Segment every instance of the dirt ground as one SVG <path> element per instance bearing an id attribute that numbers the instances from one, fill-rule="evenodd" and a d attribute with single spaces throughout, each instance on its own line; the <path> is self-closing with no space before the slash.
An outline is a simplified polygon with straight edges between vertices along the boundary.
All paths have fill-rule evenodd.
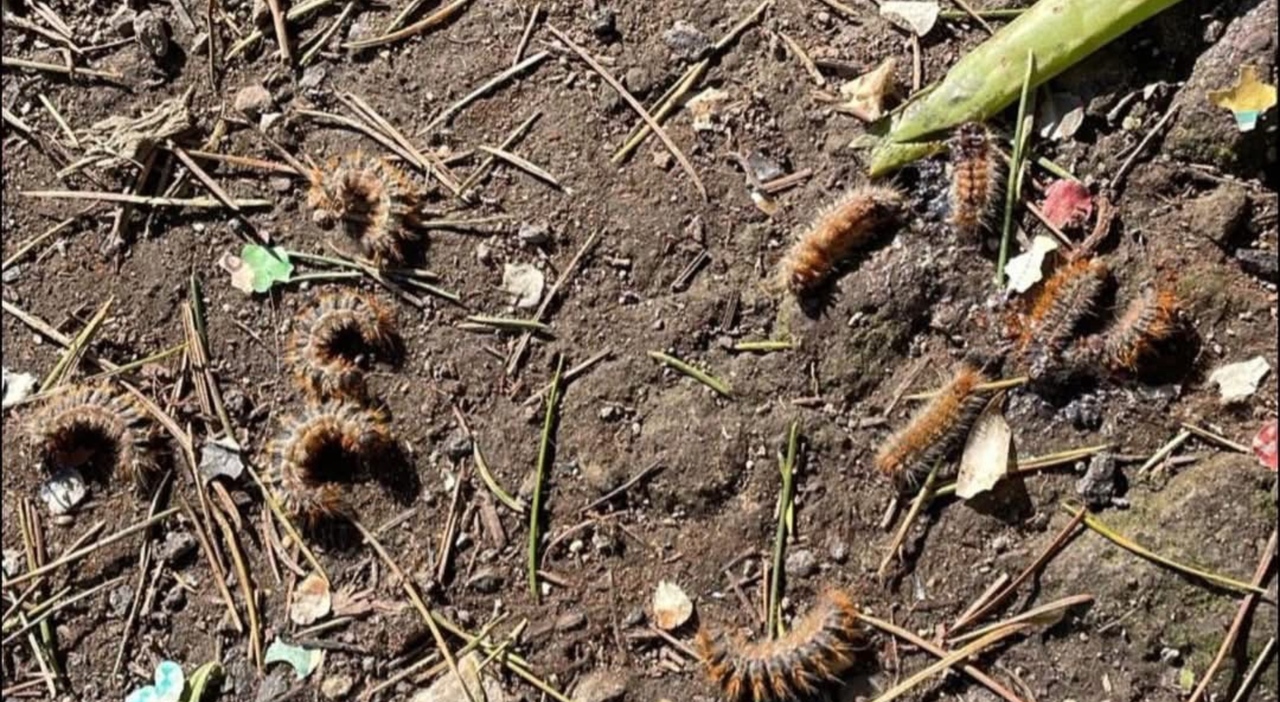
<path id="1" fill-rule="evenodd" d="M 926 161 L 894 177 L 913 202 L 909 225 L 842 272 L 821 312 L 810 314 L 765 286 L 793 233 L 842 190 L 865 182 L 865 153 L 849 147 L 866 129 L 821 94 L 895 56 L 899 85 L 912 84 L 913 43 L 862 0 L 848 19 L 818 0 L 779 0 L 713 64 L 703 85 L 726 92 L 708 128 L 695 130 L 689 109 L 671 116 L 666 129 L 706 183 L 707 201 L 655 138 L 620 166 L 609 159 L 639 119 L 623 100 L 545 28 L 550 23 L 592 53 L 645 105 L 653 105 L 690 65 L 677 21 L 715 40 L 757 5 L 756 1 L 545 2 L 527 52 L 552 55 L 423 134 L 437 114 L 512 64 L 532 3 L 478 0 L 422 35 L 354 54 L 331 45 L 310 68 L 290 70 L 278 60 L 269 14 L 262 43 L 210 72 L 202 2 L 142 3 L 173 29 L 163 69 L 133 40 L 87 54 L 87 66 L 121 75 L 119 82 L 15 68 L 9 57 L 63 64 L 50 39 L 5 21 L 3 105 L 36 133 L 4 125 L 3 250 L 6 261 L 23 243 L 68 217 L 75 221 L 4 270 L 3 366 L 44 378 L 62 350 L 11 313 L 11 305 L 73 337 L 108 297 L 114 301 L 89 350 L 122 365 L 183 342 L 182 310 L 193 274 L 202 280 L 212 369 L 247 459 L 268 472 L 267 441 L 303 400 L 282 357 L 295 312 L 322 291 L 357 286 L 395 309 L 406 348 L 400 364 L 377 366 L 369 381 L 407 458 L 396 480 L 351 485 L 351 506 L 439 613 L 475 633 L 497 614 L 496 643 L 527 619 L 515 648 L 551 686 L 580 700 L 708 700 L 720 697 L 688 650 L 697 624 L 763 633 L 764 572 L 773 554 L 781 452 L 793 420 L 804 438 L 785 573 L 784 616 L 801 615 L 826 587 L 848 588 L 868 612 L 934 640 L 993 583 L 1028 567 L 1070 521 L 1084 462 L 1027 475 L 1021 495 L 987 509 L 946 498 L 921 513 L 889 578 L 875 574 L 905 510 L 886 529 L 885 514 L 898 490 L 871 465 L 878 445 L 909 419 L 914 403 L 899 396 L 940 386 L 964 356 L 997 347 L 1010 305 L 994 287 L 990 248 L 959 241 L 942 225 L 943 162 Z M 1251 62 L 1274 84 L 1276 2 L 1185 0 L 1050 84 L 1085 105 L 1084 126 L 1066 140 L 1034 139 L 1035 148 L 1101 193 L 1149 133 L 1118 191 L 1115 229 L 1101 249 L 1116 279 L 1098 320 L 1152 279 L 1173 273 L 1191 332 L 1176 359 L 1141 377 L 1011 389 L 1006 412 L 1021 458 L 1110 443 L 1122 469 L 1117 502 L 1095 516 L 1156 553 L 1249 581 L 1277 524 L 1276 476 L 1246 456 L 1193 436 L 1145 478 L 1137 468 L 1190 422 L 1248 446 L 1262 423 L 1276 416 L 1276 372 L 1245 402 L 1222 406 L 1213 369 L 1259 356 L 1277 366 L 1275 110 L 1248 136 L 1203 96 Z M 265 645 L 283 639 L 325 651 L 324 665 L 301 683 L 285 663 L 254 668 L 248 634 L 235 631 L 193 523 L 180 515 L 147 532 L 158 556 L 140 573 L 140 535 L 131 535 L 48 577 L 41 596 L 120 580 L 51 617 L 64 678 L 56 699 L 121 700 L 167 658 L 191 670 L 216 659 L 228 672 L 221 700 L 354 699 L 436 648 L 393 573 L 347 529 L 307 535 L 335 588 L 372 608 L 315 633 L 289 620 L 293 576 L 274 553 L 261 493 L 247 477 L 227 484 Z M 354 149 L 387 154 L 376 141 L 298 113 L 303 108 L 350 115 L 339 96 L 354 94 L 463 178 L 523 120 L 542 115 L 510 150 L 558 178 L 558 189 L 502 162 L 466 209 L 435 185 L 432 206 L 459 220 L 502 215 L 499 224 L 431 231 L 421 261 L 462 304 L 423 293 L 416 307 L 368 279 L 287 284 L 255 296 L 234 289 L 218 261 L 258 235 L 294 251 L 330 253 L 306 205 L 306 179 L 204 162 L 232 197 L 270 199 L 267 210 L 133 209 L 118 246 L 111 237 L 118 205 L 26 196 L 32 190 L 125 191 L 138 174 L 133 165 L 58 173 L 85 154 L 88 127 L 116 114 L 132 117 L 191 90 L 192 133 L 175 138 L 184 147 L 282 162 L 284 157 L 233 106 L 239 90 L 255 84 L 270 92 L 266 134 L 288 153 L 320 163 Z M 1094 597 L 1061 621 L 983 652 L 973 662 L 1029 702 L 1183 700 L 1210 664 L 1242 597 L 1147 562 L 1084 530 L 985 624 L 1076 594 Z M 151 503 L 120 478 L 90 480 L 86 502 L 56 518 L 37 495 L 47 476 L 25 436 L 33 403 L 3 413 L 3 537 L 6 577 L 26 569 L 18 511 L 32 500 L 51 560 L 100 522 L 103 537 L 145 519 Z M 543 495 L 543 597 L 535 603 L 526 581 L 528 519 L 497 502 L 476 473 L 463 416 L 499 485 L 528 498 L 544 419 L 538 394 L 563 356 L 568 367 L 609 352 L 564 388 Z M 598 236 L 546 311 L 552 337 L 535 339 L 515 374 L 504 369 L 520 336 L 459 329 L 468 314 L 532 317 L 503 288 L 504 265 L 528 263 L 544 272 L 548 290 L 591 236 Z M 179 355 L 123 374 L 202 443 L 215 419 L 203 416 Z M 867 661 L 843 697 L 871 699 L 937 659 L 882 632 L 870 632 Z M 920 42 L 922 84 L 934 81 L 986 35 L 973 21 L 945 19 Z M 1276 606 L 1264 602 L 1215 679 L 1213 699 L 1228 700 L 1277 627 Z M 117 42 L 116 3 L 48 3 L 83 47 Z M 3 647 L 4 696 L 49 696 L 25 636 Z M 696 602 L 696 621 L 662 637 L 652 628 L 651 596 L 660 580 L 674 581 Z M 339 39 L 377 36 L 402 5 L 354 2 Z M 912 700 L 996 700 L 987 690 L 954 673 L 914 689 Z M 762 211 L 736 153 L 764 180 L 806 170 L 813 173 Z M 666 351 L 728 382 L 731 399 L 655 363 L 645 352 Z M 177 197 L 208 196 L 177 160 L 161 149 L 146 195 L 185 175 Z M 191 470 L 177 453 L 162 505 L 200 504 Z M 336 20 L 343 2 L 288 27 L 296 43 Z M 775 353 L 735 353 L 735 342 L 791 336 L 797 348 Z M 542 700 L 538 689 L 493 666 L 506 699 Z M 786 35 L 816 59 L 829 86 L 820 89 L 786 45 Z M 431 682 L 409 677 L 374 698 L 406 700 Z M 1248 699 L 1277 700 L 1274 657 Z M 222 2 L 232 25 L 249 32 L 251 2 Z M 245 617 L 242 583 L 228 559 L 227 590 Z M 1052 174 L 1033 168 L 1028 199 L 1039 201 Z M 446 568 L 437 567 L 449 523 L 457 522 Z M 643 471 L 646 477 L 602 505 L 597 500 Z M 43 97 L 81 138 L 77 145 L 55 122 Z M 46 15 L 30 6 L 20 16 L 47 29 Z M 5 611 L 27 585 L 5 586 Z M 1030 235 L 1045 232 L 1029 214 L 1019 220 Z M 219 54 L 236 39 L 220 25 Z"/>

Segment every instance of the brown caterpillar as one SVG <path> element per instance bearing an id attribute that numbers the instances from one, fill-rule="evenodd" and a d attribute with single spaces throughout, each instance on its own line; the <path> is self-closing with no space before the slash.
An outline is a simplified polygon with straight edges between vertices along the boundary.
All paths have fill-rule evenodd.
<path id="1" fill-rule="evenodd" d="M 293 367 L 298 382 L 313 398 L 322 400 L 338 397 L 362 399 L 364 395 L 364 373 L 358 363 L 360 355 L 371 353 L 385 358 L 394 354 L 398 339 L 394 314 L 371 296 L 348 291 L 322 295 L 317 302 L 301 310 L 295 320 L 294 332 L 290 338 L 286 359 Z"/>
<path id="2" fill-rule="evenodd" d="M 765 702 L 808 699 L 825 686 L 837 682 L 853 666 L 860 650 L 861 635 L 858 626 L 858 613 L 851 597 L 843 591 L 830 590 L 823 594 L 807 614 L 796 622 L 791 630 L 782 639 L 749 643 L 739 639 L 731 639 L 722 633 L 712 634 L 700 629 L 695 645 L 703 660 L 709 677 L 720 687 L 729 702 Z"/>
<path id="3" fill-rule="evenodd" d="M 141 484 L 157 467 L 151 455 L 155 434 L 146 414 L 132 398 L 113 391 L 106 385 L 74 387 L 51 398 L 35 415 L 30 424 L 31 439 L 38 447 L 43 462 L 49 469 L 84 468 L 105 472 L 111 471 L 123 474 L 136 484 Z"/>
<path id="4" fill-rule="evenodd" d="M 1057 356 L 1070 343 L 1080 324 L 1092 311 L 1107 281 L 1110 272 L 1105 262 L 1096 258 L 1083 258 L 1069 262 L 1060 268 L 1043 285 L 1033 304 L 1022 330 L 1020 348 L 1024 355 L 1034 348 L 1049 356 Z"/>
<path id="5" fill-rule="evenodd" d="M 966 237 L 976 237 L 989 222 L 994 205 L 997 201 L 1002 177 L 1002 162 L 991 142 L 991 135 L 985 126 L 977 123 L 966 123 L 958 128 L 949 143 L 950 159 L 952 164 L 950 198 L 951 211 L 949 221 L 956 233 Z"/>
<path id="6" fill-rule="evenodd" d="M 1145 288 L 1107 332 L 1103 342 L 1104 356 L 1109 367 L 1115 371 L 1135 372 L 1139 369 L 1141 362 L 1155 350 L 1156 345 L 1172 336 L 1178 329 L 1179 301 L 1173 289 L 1165 284 Z"/>
<path id="7" fill-rule="evenodd" d="M 337 225 L 356 246 L 360 255 L 380 266 L 388 263 L 397 264 L 404 261 L 407 247 L 419 240 L 417 229 L 421 225 L 424 194 L 408 176 L 385 159 L 365 156 L 358 151 L 331 162 L 325 169 L 316 169 L 310 174 L 311 184 L 307 202 L 313 209 L 313 221 L 327 229 Z"/>
<path id="8" fill-rule="evenodd" d="M 822 211 L 804 234 L 799 237 L 781 263 L 778 283 L 795 295 L 802 296 L 811 293 L 827 279 L 841 262 L 856 249 L 865 245 L 883 229 L 899 221 L 904 212 L 905 200 L 899 191 L 886 187 L 867 186 L 852 190 Z"/>
<path id="9" fill-rule="evenodd" d="M 980 368 L 966 362 L 944 388 L 923 407 L 907 425 L 889 438 L 880 448 L 875 459 L 876 468 L 899 483 L 912 481 L 919 470 L 947 457 L 964 437 L 968 429 L 982 408 L 985 400 L 978 387 L 990 380 Z"/>
<path id="10" fill-rule="evenodd" d="M 309 525 L 346 513 L 343 486 L 384 449 L 391 441 L 384 417 L 378 412 L 346 403 L 327 402 L 309 407 L 299 415 L 285 417 L 279 433 L 269 446 L 279 497 L 286 511 Z"/>

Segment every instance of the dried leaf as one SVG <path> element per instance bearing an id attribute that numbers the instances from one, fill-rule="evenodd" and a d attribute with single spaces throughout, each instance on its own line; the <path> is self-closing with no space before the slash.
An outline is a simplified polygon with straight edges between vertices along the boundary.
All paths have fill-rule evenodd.
<path id="1" fill-rule="evenodd" d="M 922 37 L 928 34 L 935 25 L 939 16 L 940 10 L 938 2 L 922 1 L 902 1 L 888 0 L 880 4 L 880 14 L 896 26 Z"/>
<path id="2" fill-rule="evenodd" d="M 1273 418 L 1262 426 L 1252 442 L 1252 448 L 1261 465 L 1273 471 L 1277 471 L 1277 420 Z"/>
<path id="3" fill-rule="evenodd" d="M 329 614 L 332 608 L 332 598 L 328 583 L 316 573 L 310 573 L 297 586 L 289 613 L 291 621 L 300 626 L 307 626 L 321 619 Z"/>
<path id="4" fill-rule="evenodd" d="M 1093 203 L 1092 196 L 1088 188 L 1077 180 L 1062 179 L 1053 182 L 1046 190 L 1045 198 L 1041 208 L 1047 221 L 1060 229 L 1082 226 L 1093 213 Z"/>
<path id="5" fill-rule="evenodd" d="M 1037 121 L 1041 125 L 1040 134 L 1043 138 L 1059 141 L 1072 138 L 1082 125 L 1085 117 L 1085 103 L 1079 96 L 1067 93 L 1051 93 L 1039 106 Z"/>
<path id="6" fill-rule="evenodd" d="M 1209 381 L 1218 385 L 1220 390 L 1220 399 L 1223 404 L 1230 404 L 1246 400 L 1255 393 L 1261 381 L 1271 369 L 1265 357 L 1259 356 L 1250 360 L 1231 364 L 1217 368 L 1209 377 Z"/>
<path id="7" fill-rule="evenodd" d="M 865 122 L 874 122 L 884 115 L 884 105 L 886 97 L 893 87 L 894 70 L 896 63 L 893 58 L 888 58 L 876 69 L 842 85 L 839 91 L 845 102 L 837 106 L 838 110 L 852 115 Z"/>
<path id="8" fill-rule="evenodd" d="M 1047 254 L 1059 248 L 1056 240 L 1051 237 L 1043 235 L 1038 235 L 1031 241 L 1031 248 L 1027 251 L 1010 259 L 1006 266 L 1006 273 L 1008 277 L 1008 290 L 1018 293 L 1024 293 L 1043 279 L 1043 265 Z"/>
<path id="9" fill-rule="evenodd" d="M 1235 116 L 1239 130 L 1243 132 L 1253 131 L 1261 114 L 1277 104 L 1277 87 L 1259 81 L 1257 67 L 1243 64 L 1240 69 L 1236 85 L 1220 90 L 1209 91 L 1208 99 L 1215 105 L 1232 111 Z"/>
<path id="10" fill-rule="evenodd" d="M 662 630 L 670 631 L 676 629 L 684 624 L 691 618 L 693 611 L 693 603 L 679 586 L 668 581 L 661 581 L 656 588 L 653 600 L 654 623 Z"/>
<path id="11" fill-rule="evenodd" d="M 536 308 L 541 300 L 545 285 L 545 275 L 533 265 L 525 263 L 505 264 L 502 285 L 504 290 L 512 296 L 514 304 L 519 308 L 526 309 Z"/>
<path id="12" fill-rule="evenodd" d="M 1011 430 L 1003 414 L 1001 397 L 990 402 L 976 420 L 967 440 L 961 458 L 956 485 L 956 496 L 966 500 L 991 490 L 1007 475 L 1009 467 L 1014 460 L 1015 452 Z"/>
<path id="13" fill-rule="evenodd" d="M 687 108 L 692 116 L 692 126 L 697 131 L 710 131 L 714 129 L 716 120 L 722 105 L 730 96 L 728 92 L 715 88 L 708 88 L 689 100 L 687 104 Z"/>

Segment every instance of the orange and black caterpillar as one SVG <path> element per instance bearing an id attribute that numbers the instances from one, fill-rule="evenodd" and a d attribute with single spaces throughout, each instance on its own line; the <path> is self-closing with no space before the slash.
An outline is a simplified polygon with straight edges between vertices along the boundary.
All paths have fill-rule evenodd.
<path id="1" fill-rule="evenodd" d="M 951 165 L 950 204 L 951 211 L 949 221 L 954 230 L 963 237 L 976 237 L 988 223 L 997 201 L 1002 175 L 1002 162 L 992 143 L 991 135 L 985 126 L 977 123 L 967 123 L 959 126 L 949 143 Z"/>
<path id="2" fill-rule="evenodd" d="M 118 472 L 140 485 L 157 467 L 151 454 L 156 435 L 144 411 L 131 397 L 115 392 L 106 385 L 73 387 L 52 397 L 34 416 L 30 424 L 31 439 L 37 446 L 44 464 L 48 469 L 83 468 L 103 472 Z"/>
<path id="3" fill-rule="evenodd" d="M 1022 327 L 1019 344 L 1019 352 L 1024 360 L 1030 358 L 1034 367 L 1050 363 L 1066 349 L 1073 339 L 1082 321 L 1092 314 L 1099 298 L 1109 278 L 1109 270 L 1105 262 L 1097 258 L 1079 258 L 1068 262 L 1057 270 L 1042 286 Z"/>
<path id="4" fill-rule="evenodd" d="M 843 591 L 831 590 L 824 594 L 809 612 L 781 639 L 749 643 L 720 633 L 712 634 L 700 629 L 695 644 L 710 677 L 721 689 L 728 702 L 777 702 L 809 699 L 825 686 L 837 683 L 854 664 L 861 650 L 858 613 L 851 597 Z"/>
<path id="5" fill-rule="evenodd" d="M 360 255 L 378 265 L 402 263 L 406 256 L 406 248 L 418 240 L 424 201 L 423 191 L 404 173 L 383 158 L 367 157 L 358 151 L 331 162 L 325 169 L 314 169 L 310 175 L 311 185 L 308 195 L 308 203 L 313 209 L 313 220 L 326 229 L 337 225 L 355 245 Z"/>
<path id="6" fill-rule="evenodd" d="M 371 296 L 349 291 L 321 295 L 319 300 L 299 312 L 289 344 L 287 358 L 301 386 L 315 399 L 342 397 L 362 400 L 364 393 L 364 373 L 358 362 L 362 355 L 370 354 L 386 358 L 392 357 L 396 351 L 398 339 L 394 314 Z"/>
<path id="7" fill-rule="evenodd" d="M 883 473 L 901 484 L 911 482 L 921 470 L 928 470 L 934 462 L 945 459 L 963 439 L 986 400 L 978 387 L 989 381 L 985 373 L 972 363 L 965 362 L 944 388 L 925 405 L 907 425 L 884 442 L 875 458 L 875 465 Z"/>
<path id="8" fill-rule="evenodd" d="M 384 417 L 376 411 L 346 403 L 327 402 L 306 408 L 301 414 L 286 417 L 278 434 L 269 447 L 278 497 L 287 512 L 310 526 L 347 512 L 343 490 L 370 461 L 377 458 L 391 441 Z"/>
<path id="9" fill-rule="evenodd" d="M 899 191 L 887 187 L 867 186 L 852 190 L 822 211 L 806 231 L 795 242 L 783 260 L 779 272 L 779 284 L 799 297 L 811 293 L 826 281 L 840 263 L 853 251 L 868 244 L 872 238 L 900 220 L 904 211 L 904 199 Z"/>
<path id="10" fill-rule="evenodd" d="M 1179 326 L 1179 301 L 1172 287 L 1163 284 L 1146 287 L 1132 302 L 1106 333 L 1103 347 L 1107 364 L 1113 371 L 1137 372 L 1143 360 L 1153 353 L 1158 345 L 1175 334 Z"/>

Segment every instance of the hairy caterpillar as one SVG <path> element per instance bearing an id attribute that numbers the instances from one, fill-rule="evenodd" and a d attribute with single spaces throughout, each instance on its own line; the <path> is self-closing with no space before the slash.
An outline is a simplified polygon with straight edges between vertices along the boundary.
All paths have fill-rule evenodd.
<path id="1" fill-rule="evenodd" d="M 1156 345 L 1173 335 L 1178 329 L 1179 301 L 1173 289 L 1163 284 L 1146 288 L 1132 302 L 1107 332 L 1103 344 L 1104 356 L 1109 367 L 1116 371 L 1137 372 L 1142 361 L 1154 351 Z"/>
<path id="2" fill-rule="evenodd" d="M 967 123 L 959 127 L 949 143 L 950 157 L 952 165 L 950 195 L 951 212 L 949 222 L 956 232 L 965 237 L 976 237 L 988 222 L 999 192 L 1002 175 L 1002 162 L 991 142 L 991 135 L 985 126 L 977 123 Z"/>
<path id="3" fill-rule="evenodd" d="M 406 256 L 406 247 L 417 241 L 424 199 L 423 193 L 409 177 L 385 159 L 365 156 L 358 151 L 331 162 L 325 169 L 316 169 L 310 174 L 311 184 L 307 202 L 313 209 L 313 221 L 325 228 L 338 226 L 357 248 L 359 254 L 378 265 L 402 263 Z"/>
<path id="4" fill-rule="evenodd" d="M 1032 306 L 1021 333 L 1020 350 L 1024 357 L 1034 356 L 1034 364 L 1040 365 L 1057 356 L 1070 344 L 1081 322 L 1092 312 L 1109 276 L 1109 268 L 1100 258 L 1081 258 L 1069 262 L 1057 270 L 1043 285 Z"/>
<path id="5" fill-rule="evenodd" d="M 150 450 L 155 438 L 153 429 L 144 412 L 132 398 L 113 391 L 106 385 L 74 387 L 53 397 L 35 415 L 30 425 L 31 438 L 38 447 L 45 465 L 51 469 L 76 468 L 119 472 L 139 485 L 156 467 Z"/>
<path id="6" fill-rule="evenodd" d="M 281 430 L 269 447 L 277 485 L 277 492 L 286 511 L 312 525 L 346 512 L 342 486 L 391 442 L 384 418 L 379 412 L 346 403 L 328 402 L 308 407 L 300 415 L 285 417 Z"/>
<path id="7" fill-rule="evenodd" d="M 984 398 L 977 387 L 989 381 L 985 373 L 973 364 L 965 362 L 945 387 L 923 407 L 907 425 L 889 438 L 880 448 L 875 458 L 875 465 L 884 474 L 900 482 L 910 481 L 921 468 L 927 469 L 934 462 L 945 458 L 955 449 L 982 408 Z"/>
<path id="8" fill-rule="evenodd" d="M 850 253 L 866 244 L 884 229 L 896 223 L 904 215 L 904 199 L 899 191 L 885 187 L 868 186 L 852 190 L 822 211 L 806 231 L 795 242 L 783 260 L 779 272 L 779 284 L 798 296 L 810 294 L 827 279 Z"/>
<path id="9" fill-rule="evenodd" d="M 749 643 L 739 639 L 731 639 L 722 633 L 712 634 L 703 629 L 699 631 L 695 644 L 703 660 L 709 676 L 721 689 L 729 702 L 770 702 L 808 699 L 826 685 L 837 682 L 854 664 L 860 649 L 861 634 L 857 625 L 858 613 L 851 597 L 843 591 L 831 590 L 823 594 L 807 614 L 796 622 L 792 629 L 782 639 Z"/>
<path id="10" fill-rule="evenodd" d="M 323 295 L 315 304 L 303 308 L 295 319 L 295 329 L 290 339 L 286 360 L 293 366 L 298 383 L 315 399 L 342 397 L 361 399 L 364 393 L 364 374 L 357 361 L 361 355 L 370 353 L 387 357 L 394 353 L 398 339 L 394 314 L 371 296 L 348 291 Z"/>

